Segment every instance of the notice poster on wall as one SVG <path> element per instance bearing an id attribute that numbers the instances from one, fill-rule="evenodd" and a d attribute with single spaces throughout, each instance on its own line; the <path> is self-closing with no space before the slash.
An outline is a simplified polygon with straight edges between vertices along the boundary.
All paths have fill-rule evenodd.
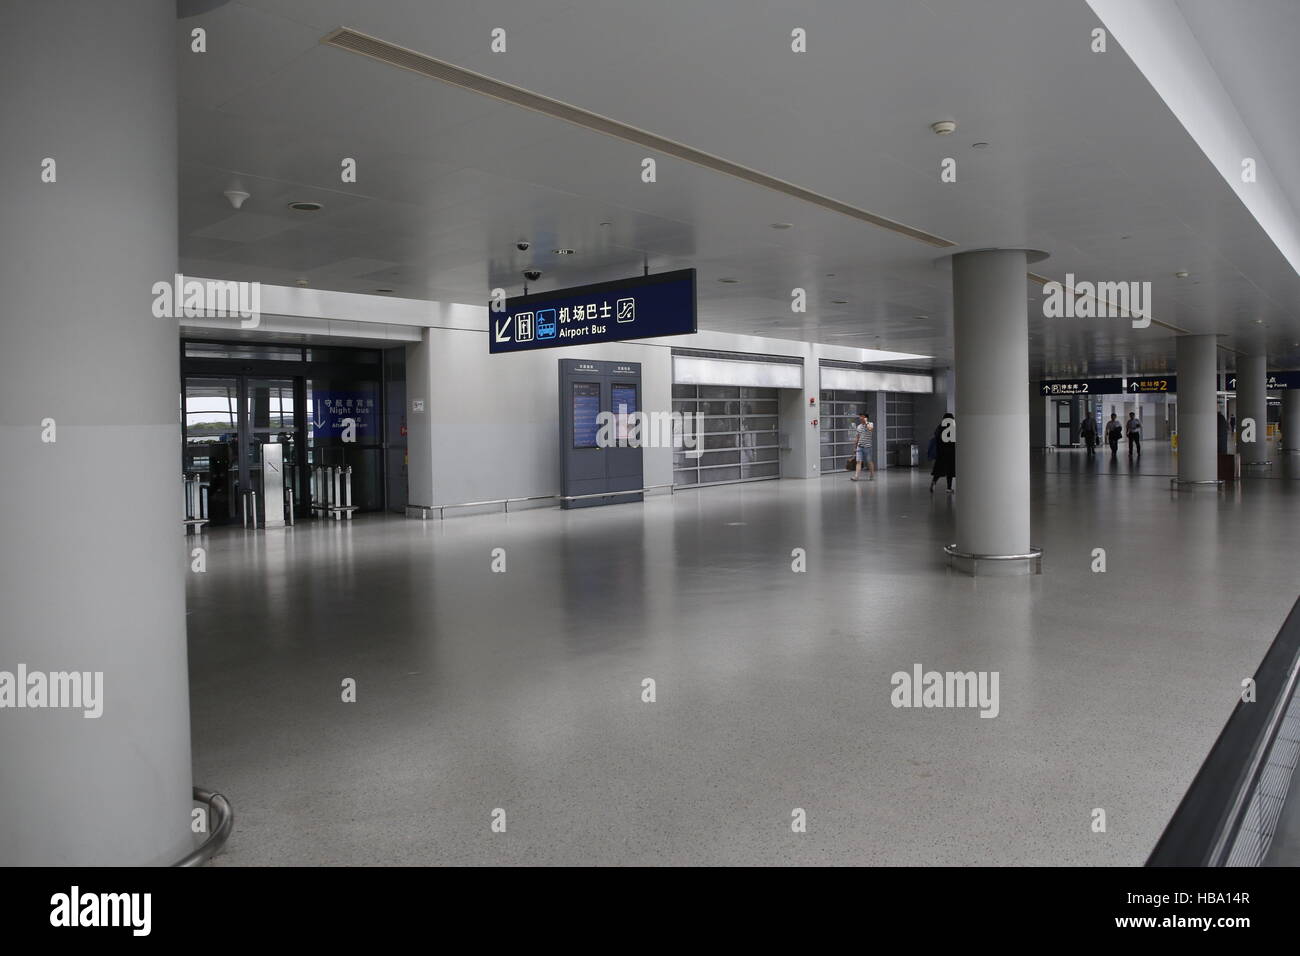
<path id="1" fill-rule="evenodd" d="M 311 392 L 309 408 L 313 433 L 318 438 L 339 437 L 344 434 L 345 421 L 350 420 L 355 422 L 355 434 L 358 439 L 379 440 L 378 421 L 380 408 L 373 391 L 362 389 L 358 390 L 319 390 Z"/>
<path id="2" fill-rule="evenodd" d="M 573 448 L 598 448 L 597 439 L 601 388 L 599 383 L 591 382 L 576 382 L 572 386 L 573 420 Z"/>

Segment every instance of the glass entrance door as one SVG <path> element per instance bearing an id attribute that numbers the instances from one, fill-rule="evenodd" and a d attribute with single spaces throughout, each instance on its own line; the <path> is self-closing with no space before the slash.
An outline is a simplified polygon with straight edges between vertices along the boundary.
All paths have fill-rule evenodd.
<path id="1" fill-rule="evenodd" d="M 266 485 L 264 479 L 263 444 L 282 444 L 282 467 L 284 487 L 288 489 L 295 513 L 302 500 L 299 482 L 299 449 L 303 448 L 302 427 L 296 410 L 301 408 L 300 394 L 304 379 L 291 377 L 277 378 L 244 377 L 244 389 L 246 413 L 244 426 L 247 434 L 245 462 L 246 485 L 256 493 L 260 512 L 265 514 Z"/>
<path id="2" fill-rule="evenodd" d="M 1057 401 L 1055 405 L 1056 417 L 1056 440 L 1055 444 L 1059 447 L 1070 447 L 1073 442 L 1073 401 Z"/>
<path id="3" fill-rule="evenodd" d="M 274 378 L 238 375 L 234 376 L 187 376 L 184 383 L 182 471 L 200 480 L 200 498 L 206 502 L 206 517 L 213 526 L 242 521 L 245 493 L 250 490 L 257 494 L 259 513 L 264 513 L 264 493 L 262 447 L 266 443 L 282 444 L 284 484 L 290 489 L 295 514 L 304 508 L 300 463 L 305 419 L 302 414 L 305 379 L 301 377 Z"/>
<path id="4" fill-rule="evenodd" d="M 182 399 L 183 432 L 182 469 L 185 475 L 199 478 L 199 500 L 204 510 L 203 516 L 212 524 L 228 524 L 238 513 L 240 487 L 239 474 L 240 391 L 241 385 L 239 376 L 225 377 L 186 377 Z"/>

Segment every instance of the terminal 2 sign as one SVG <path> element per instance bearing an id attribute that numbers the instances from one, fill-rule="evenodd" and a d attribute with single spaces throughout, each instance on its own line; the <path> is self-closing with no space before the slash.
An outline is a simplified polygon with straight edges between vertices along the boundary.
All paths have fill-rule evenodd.
<path id="1" fill-rule="evenodd" d="M 1042 382 L 1039 389 L 1044 396 L 1067 396 L 1172 393 L 1176 391 L 1176 376 L 1164 376 L 1163 377 L 1121 378 L 1109 378 Z"/>
<path id="2" fill-rule="evenodd" d="M 695 333 L 697 329 L 695 269 L 685 270 L 577 287 L 507 299 L 501 311 L 489 310 L 489 350 L 492 354 Z"/>

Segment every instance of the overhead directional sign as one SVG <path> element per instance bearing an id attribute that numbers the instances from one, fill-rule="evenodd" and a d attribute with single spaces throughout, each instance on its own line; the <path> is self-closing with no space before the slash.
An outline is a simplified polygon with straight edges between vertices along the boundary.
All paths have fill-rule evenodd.
<path id="1" fill-rule="evenodd" d="M 1276 391 L 1300 388 L 1300 371 L 1279 371 L 1268 374 L 1267 378 L 1266 391 Z M 1235 391 L 1237 386 L 1237 376 L 1233 374 L 1227 377 L 1226 388 L 1230 391 Z"/>
<path id="2" fill-rule="evenodd" d="M 1155 393 L 1176 392 L 1176 375 L 1133 378 L 1127 379 L 1127 387 L 1125 391 L 1129 393 Z"/>
<path id="3" fill-rule="evenodd" d="M 1041 383 L 1040 390 L 1043 395 L 1048 396 L 1095 395 L 1108 394 L 1117 394 L 1124 391 L 1121 379 L 1117 378 L 1101 379 L 1068 380 L 1045 382 Z"/>
<path id="4" fill-rule="evenodd" d="M 1171 376 L 1157 377 L 1111 378 L 1064 380 L 1041 382 L 1039 388 L 1043 396 L 1072 396 L 1159 393 L 1176 391 L 1176 376 Z"/>
<path id="5" fill-rule="evenodd" d="M 695 269 L 687 269 L 661 274 L 571 288 L 508 299 L 502 312 L 489 310 L 489 353 L 520 351 L 691 333 L 697 332 Z"/>

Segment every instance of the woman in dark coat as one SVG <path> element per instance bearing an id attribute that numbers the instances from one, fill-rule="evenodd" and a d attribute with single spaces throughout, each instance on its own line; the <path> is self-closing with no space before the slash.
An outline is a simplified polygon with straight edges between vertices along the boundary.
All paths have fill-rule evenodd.
<path id="1" fill-rule="evenodd" d="M 946 479 L 948 494 L 953 492 L 952 482 L 955 476 L 955 415 L 946 412 L 935 430 L 934 437 L 936 451 L 932 471 L 931 494 L 938 480 L 941 476 Z"/>

